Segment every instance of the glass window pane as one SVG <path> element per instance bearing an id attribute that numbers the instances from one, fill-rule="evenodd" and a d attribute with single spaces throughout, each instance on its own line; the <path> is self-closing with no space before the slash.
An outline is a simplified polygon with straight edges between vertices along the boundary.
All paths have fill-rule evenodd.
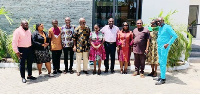
<path id="1" fill-rule="evenodd" d="M 108 23 L 108 19 L 112 17 L 113 13 L 113 0 L 95 0 L 95 23 L 97 23 L 101 26 L 99 27 L 102 27 Z"/>

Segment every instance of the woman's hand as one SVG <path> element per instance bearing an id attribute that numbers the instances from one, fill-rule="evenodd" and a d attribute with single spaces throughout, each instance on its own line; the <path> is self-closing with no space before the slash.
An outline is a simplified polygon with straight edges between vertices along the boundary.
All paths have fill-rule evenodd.
<path id="1" fill-rule="evenodd" d="M 96 49 L 98 49 L 101 45 L 100 43 L 97 47 L 96 45 Z"/>
<path id="2" fill-rule="evenodd" d="M 50 43 L 45 43 L 44 46 L 45 49 L 49 44 Z"/>
<path id="3" fill-rule="evenodd" d="M 74 46 L 73 49 L 74 52 L 76 52 L 76 46 Z"/>
<path id="4" fill-rule="evenodd" d="M 120 48 L 118 45 L 117 50 L 118 53 L 120 49 Z"/>

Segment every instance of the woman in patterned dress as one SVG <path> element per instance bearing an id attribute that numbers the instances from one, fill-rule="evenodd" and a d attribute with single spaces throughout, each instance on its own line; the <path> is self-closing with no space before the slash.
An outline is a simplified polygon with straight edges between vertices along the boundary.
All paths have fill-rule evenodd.
<path id="1" fill-rule="evenodd" d="M 50 42 L 49 38 L 48 37 L 47 32 L 46 34 L 43 30 L 44 28 L 43 24 L 36 24 L 36 31 L 32 34 L 32 38 L 34 50 L 35 57 L 39 73 L 40 76 L 42 73 L 42 71 L 41 71 L 43 63 L 45 63 L 45 65 L 48 71 L 49 76 L 51 77 L 55 76 L 51 73 L 51 64 L 50 62 L 51 60 L 48 47 Z"/>
<path id="2" fill-rule="evenodd" d="M 153 20 L 151 23 L 151 27 L 150 25 L 148 28 L 150 32 L 151 39 L 150 42 L 149 53 L 147 55 L 147 60 L 148 64 L 151 64 L 152 71 L 149 75 L 148 73 L 148 76 L 156 77 L 157 75 L 157 70 L 158 60 L 157 45 L 157 40 L 156 42 L 159 27 L 157 26 L 156 21 L 157 20 Z"/>
<path id="3" fill-rule="evenodd" d="M 96 63 L 98 60 L 98 75 L 102 74 L 101 73 L 101 60 L 105 60 L 106 56 L 104 45 L 103 46 L 104 40 L 104 36 L 102 32 L 100 31 L 99 30 L 99 26 L 100 25 L 96 24 L 94 26 L 94 30 L 96 31 L 91 32 L 90 35 L 90 42 L 91 46 L 90 47 L 89 60 L 92 60 L 94 63 L 94 67 L 93 74 L 96 74 Z"/>
<path id="4" fill-rule="evenodd" d="M 120 64 L 121 74 L 127 74 L 127 70 L 128 64 L 130 60 L 131 46 L 130 44 L 133 39 L 133 35 L 132 31 L 129 31 L 129 26 L 127 22 L 124 22 L 123 25 L 123 29 L 117 33 L 117 45 L 118 57 Z M 123 63 L 124 65 L 124 71 L 123 68 Z"/>

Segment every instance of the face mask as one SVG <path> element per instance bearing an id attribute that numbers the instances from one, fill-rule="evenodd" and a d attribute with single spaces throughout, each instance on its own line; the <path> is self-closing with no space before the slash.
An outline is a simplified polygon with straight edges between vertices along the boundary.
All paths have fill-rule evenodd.
<path id="1" fill-rule="evenodd" d="M 160 25 L 163 26 L 165 24 L 163 23 Z"/>

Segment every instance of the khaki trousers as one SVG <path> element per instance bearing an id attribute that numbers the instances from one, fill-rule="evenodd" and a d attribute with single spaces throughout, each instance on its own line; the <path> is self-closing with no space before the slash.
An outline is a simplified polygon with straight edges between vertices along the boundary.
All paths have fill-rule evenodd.
<path id="1" fill-rule="evenodd" d="M 88 52 L 83 52 L 81 53 L 76 53 L 76 62 L 77 66 L 76 64 L 77 70 L 77 72 L 80 72 L 81 70 L 81 61 L 83 56 L 83 70 L 86 71 L 87 71 L 88 67 Z"/>

